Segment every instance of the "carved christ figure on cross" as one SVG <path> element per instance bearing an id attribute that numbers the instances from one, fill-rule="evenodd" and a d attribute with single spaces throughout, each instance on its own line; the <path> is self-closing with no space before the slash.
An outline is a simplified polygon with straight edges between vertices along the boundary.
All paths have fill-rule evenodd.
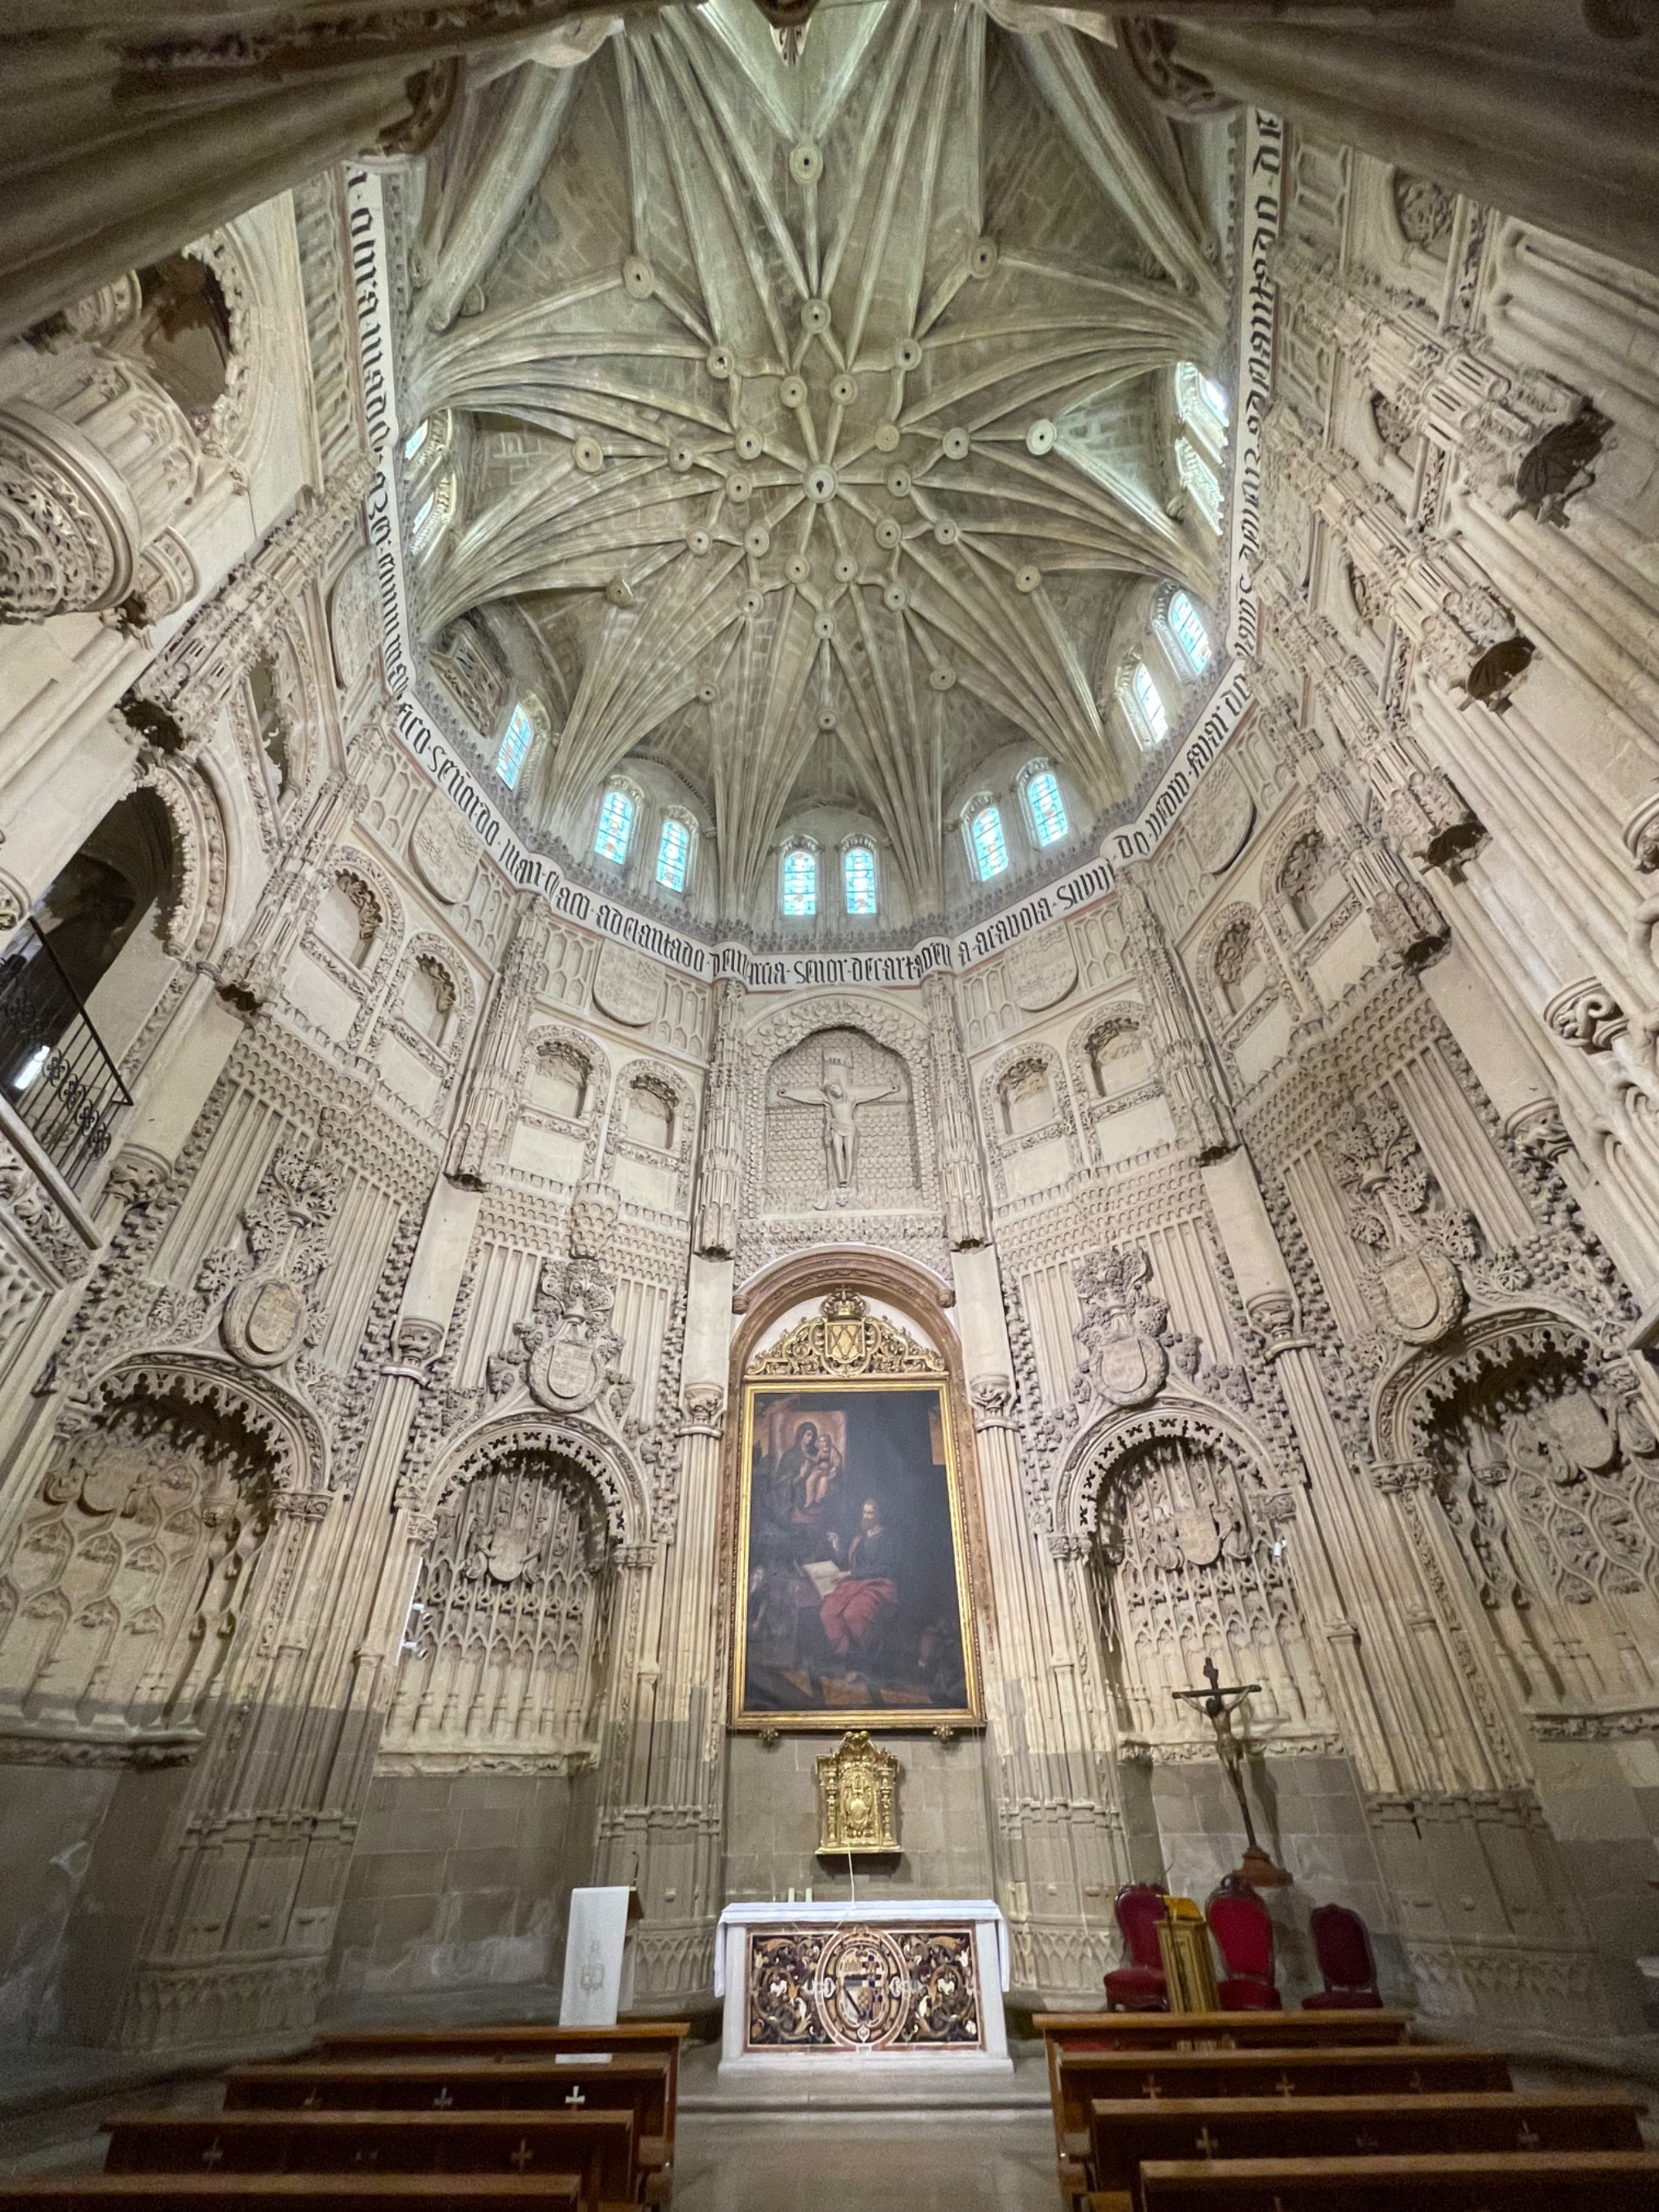
<path id="1" fill-rule="evenodd" d="M 896 1086 L 855 1084 L 851 1056 L 844 1048 L 825 1048 L 822 1055 L 820 1086 L 814 1090 L 787 1090 L 780 1095 L 794 1103 L 822 1106 L 824 1115 L 823 1139 L 828 1160 L 830 1190 L 822 1204 L 848 1204 L 855 1180 L 859 1134 L 856 1116 L 859 1107 L 893 1095 Z"/>

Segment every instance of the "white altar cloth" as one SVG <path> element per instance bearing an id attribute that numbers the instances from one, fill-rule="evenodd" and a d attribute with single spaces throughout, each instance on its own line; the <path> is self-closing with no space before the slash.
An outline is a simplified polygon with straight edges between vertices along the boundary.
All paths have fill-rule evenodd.
<path id="1" fill-rule="evenodd" d="M 824 2084 L 852 2076 L 868 2084 L 875 2075 L 885 2075 L 890 2081 L 962 2080 L 1012 2071 L 1007 2051 L 1002 1996 L 1010 1983 L 1010 1949 L 1006 1921 L 994 1900 L 878 1899 L 866 1903 L 757 1901 L 727 1905 L 720 1915 L 715 1947 L 714 1992 L 724 2000 L 721 2075 Z M 749 1940 L 756 1930 L 780 1933 L 836 1927 L 895 1931 L 919 1927 L 961 1928 L 965 1924 L 972 1931 L 980 2029 L 979 2045 L 861 2047 L 854 2045 L 778 2050 L 750 2047 L 747 2041 Z"/>

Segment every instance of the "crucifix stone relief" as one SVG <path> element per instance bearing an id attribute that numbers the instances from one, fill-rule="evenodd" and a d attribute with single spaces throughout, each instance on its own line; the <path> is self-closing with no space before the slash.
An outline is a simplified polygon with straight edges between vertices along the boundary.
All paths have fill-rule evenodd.
<path id="1" fill-rule="evenodd" d="M 778 1095 L 799 1104 L 822 1105 L 823 1115 L 823 1140 L 826 1158 L 827 1188 L 817 1203 L 818 1210 L 850 1204 L 855 1189 L 860 1136 L 857 1117 L 858 1108 L 896 1095 L 896 1085 L 860 1084 L 856 1081 L 851 1054 L 842 1047 L 826 1045 L 822 1054 L 820 1082 L 815 1089 L 785 1089 Z"/>

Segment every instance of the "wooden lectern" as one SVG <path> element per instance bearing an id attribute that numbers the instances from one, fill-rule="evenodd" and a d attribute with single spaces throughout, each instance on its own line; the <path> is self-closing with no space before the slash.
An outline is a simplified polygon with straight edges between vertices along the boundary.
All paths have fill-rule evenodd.
<path id="1" fill-rule="evenodd" d="M 1217 2012 L 1220 2009 L 1208 1929 L 1202 1911 L 1192 1899 L 1171 1895 L 1165 1899 L 1165 1917 L 1157 1930 L 1165 1979 L 1168 2009 L 1172 2013 Z"/>

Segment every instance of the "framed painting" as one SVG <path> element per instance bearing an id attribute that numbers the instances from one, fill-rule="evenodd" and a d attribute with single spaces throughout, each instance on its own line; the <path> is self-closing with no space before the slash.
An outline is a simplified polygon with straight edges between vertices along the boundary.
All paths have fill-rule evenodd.
<path id="1" fill-rule="evenodd" d="M 964 1560 L 961 1493 L 946 1378 L 919 1375 L 749 1380 L 744 1389 L 733 1722 L 738 1728 L 818 1729 L 858 1726 L 883 1729 L 977 1724 L 981 1713 Z"/>

